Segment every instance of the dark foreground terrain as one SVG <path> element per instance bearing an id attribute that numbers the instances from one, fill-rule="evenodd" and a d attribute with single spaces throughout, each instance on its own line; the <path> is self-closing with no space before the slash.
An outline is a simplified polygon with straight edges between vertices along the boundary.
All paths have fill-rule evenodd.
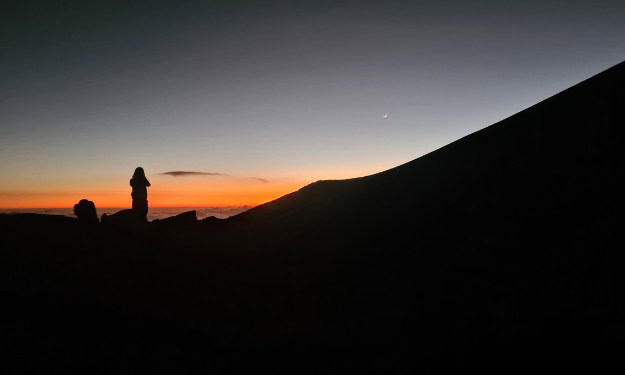
<path id="1" fill-rule="evenodd" d="M 621 129 L 625 124 L 625 64 L 621 64 L 520 113 L 402 166 L 368 177 L 338 181 L 320 181 L 277 200 L 226 220 L 175 220 L 136 225 L 83 224 L 72 218 L 36 215 L 0 215 L 2 233 L 0 338 L 5 345 L 3 366 L 12 372 L 61 373 L 77 370 L 86 373 L 227 373 L 241 370 L 301 373 L 416 373 L 470 367 L 505 373 L 523 368 L 540 372 L 602 367 L 619 362 L 625 342 L 625 258 L 620 225 L 623 159 Z"/>

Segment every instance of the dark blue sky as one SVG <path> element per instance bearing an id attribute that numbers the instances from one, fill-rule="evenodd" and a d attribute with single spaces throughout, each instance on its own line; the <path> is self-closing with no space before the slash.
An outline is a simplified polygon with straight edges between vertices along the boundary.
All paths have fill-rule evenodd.
<path id="1" fill-rule="evenodd" d="M 242 182 L 251 176 L 267 179 L 269 183 L 290 181 L 293 186 L 325 178 L 346 178 L 380 171 L 412 159 L 510 115 L 625 59 L 625 4 L 621 1 L 486 1 L 464 2 L 435 1 L 259 2 L 58 1 L 34 2 L 3 2 L 1 14 L 0 91 L 0 206 L 32 201 L 26 196 L 99 190 L 101 194 L 121 194 L 122 184 L 138 164 L 150 174 L 180 170 L 211 172 L 241 177 Z M 205 178 L 196 187 L 215 182 Z"/>

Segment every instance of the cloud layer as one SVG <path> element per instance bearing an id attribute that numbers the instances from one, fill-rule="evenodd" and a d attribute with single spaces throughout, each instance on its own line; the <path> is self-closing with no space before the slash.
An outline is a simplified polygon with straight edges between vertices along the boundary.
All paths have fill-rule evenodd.
<path id="1" fill-rule="evenodd" d="M 159 175 L 166 175 L 176 177 L 201 176 L 224 176 L 233 177 L 224 173 L 212 172 L 190 171 L 169 171 L 167 172 L 159 173 Z M 254 177 L 247 177 L 247 179 L 257 181 L 263 183 L 267 183 L 270 181 L 264 178 Z"/>
<path id="2" fill-rule="evenodd" d="M 213 172 L 209 172 L 189 171 L 170 171 L 166 172 L 160 173 L 160 175 L 167 175 L 175 177 L 196 176 L 227 176 L 226 174 Z"/>

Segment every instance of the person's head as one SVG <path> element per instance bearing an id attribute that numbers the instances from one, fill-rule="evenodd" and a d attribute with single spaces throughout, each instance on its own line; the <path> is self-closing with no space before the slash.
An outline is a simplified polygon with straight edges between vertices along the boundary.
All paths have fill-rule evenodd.
<path id="1" fill-rule="evenodd" d="M 133 177 L 134 178 L 141 178 L 146 179 L 144 171 L 142 167 L 137 167 L 134 172 Z"/>

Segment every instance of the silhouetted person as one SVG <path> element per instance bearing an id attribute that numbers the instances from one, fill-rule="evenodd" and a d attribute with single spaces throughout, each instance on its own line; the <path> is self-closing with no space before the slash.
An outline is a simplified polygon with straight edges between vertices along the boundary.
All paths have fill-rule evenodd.
<path id="1" fill-rule="evenodd" d="M 132 187 L 132 209 L 136 214 L 136 215 L 144 220 L 147 220 L 148 205 L 147 196 L 147 187 L 151 186 L 150 182 L 146 179 L 144 171 L 142 167 L 137 167 L 134 172 L 132 179 L 130 180 L 130 184 Z"/>

